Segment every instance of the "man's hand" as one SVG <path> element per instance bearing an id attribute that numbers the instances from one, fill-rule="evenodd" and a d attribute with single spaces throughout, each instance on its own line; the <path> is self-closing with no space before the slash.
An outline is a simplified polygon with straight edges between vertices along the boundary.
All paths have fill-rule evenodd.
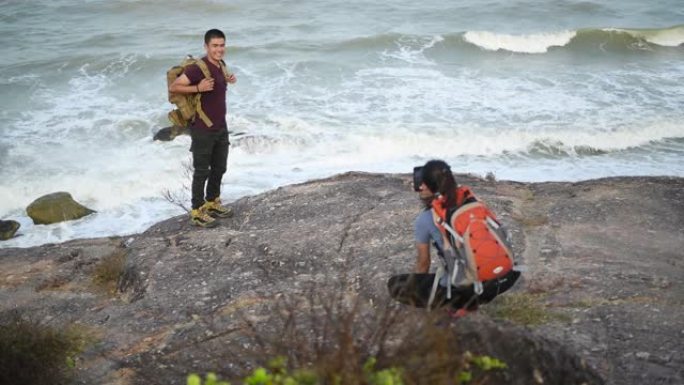
<path id="1" fill-rule="evenodd" d="M 212 78 L 206 79 L 208 78 L 203 78 L 198 85 L 198 88 L 199 92 L 203 92 L 212 91 L 214 87 L 214 79 Z"/>
<path id="2" fill-rule="evenodd" d="M 227 80 L 230 84 L 234 84 L 236 81 L 237 80 L 235 75 L 231 73 L 228 77 Z"/>

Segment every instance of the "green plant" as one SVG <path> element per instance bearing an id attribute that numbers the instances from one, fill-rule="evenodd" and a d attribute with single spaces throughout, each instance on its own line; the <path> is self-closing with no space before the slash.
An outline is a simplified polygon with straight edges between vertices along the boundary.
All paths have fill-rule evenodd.
<path id="1" fill-rule="evenodd" d="M 58 328 L 49 326 L 25 319 L 18 315 L 14 314 L 0 319 L 0 384 L 29 384 L 33 385 L 48 384 L 65 384 L 69 382 L 76 364 L 76 358 L 89 342 L 89 336 L 82 328 L 72 327 Z"/>
<path id="2" fill-rule="evenodd" d="M 463 356 L 464 362 L 463 370 L 456 375 L 456 383 L 463 385 L 471 383 L 474 378 L 479 378 L 481 384 L 486 378 L 486 373 L 495 370 L 504 370 L 508 368 L 506 363 L 493 357 L 485 355 L 474 355 L 470 352 L 465 352 Z"/>
<path id="3" fill-rule="evenodd" d="M 275 301 L 262 301 L 246 309 L 230 313 L 243 321 L 223 337 L 208 340 L 207 351 L 211 351 L 211 362 L 226 369 L 221 375 L 234 383 L 249 385 L 392 385 L 453 384 L 457 379 L 463 384 L 468 383 L 482 385 L 492 384 L 501 377 L 481 368 L 493 369 L 497 365 L 495 361 L 477 360 L 474 363 L 464 360 L 457 331 L 442 312 L 409 311 L 404 307 L 391 302 L 379 306 L 376 298 L 372 300 L 349 290 L 344 274 L 321 285 L 313 283 L 294 292 L 285 294 L 280 293 Z M 194 377 L 192 385 L 197 385 L 198 377 Z"/>
<path id="4" fill-rule="evenodd" d="M 213 373 L 208 373 L 205 378 L 205 380 L 203 383 L 200 376 L 196 374 L 190 374 L 187 379 L 187 385 L 230 385 L 230 383 L 226 381 L 219 381 L 217 376 Z"/>
<path id="5" fill-rule="evenodd" d="M 290 373 L 287 368 L 287 363 L 286 358 L 282 356 L 278 356 L 269 362 L 269 368 L 260 367 L 253 370 L 253 372 L 242 380 L 242 383 L 246 385 L 317 385 L 322 383 L 317 375 L 313 371 L 304 369 L 297 369 Z M 362 383 L 368 385 L 403 385 L 402 374 L 402 370 L 398 368 L 392 368 L 376 370 L 375 365 L 377 361 L 373 356 L 366 361 L 363 367 L 364 380 Z M 219 381 L 215 374 L 208 373 L 204 382 L 198 374 L 190 374 L 187 379 L 187 385 L 230 385 L 229 381 Z M 338 376 L 332 383 L 341 383 L 342 378 Z"/>
<path id="6" fill-rule="evenodd" d="M 507 369 L 506 363 L 495 358 L 484 355 L 479 356 L 473 356 L 471 360 L 472 363 L 479 368 L 486 371 L 501 369 Z"/>
<path id="7" fill-rule="evenodd" d="M 363 367 L 365 377 L 369 385 L 403 385 L 403 376 L 402 369 L 394 367 L 375 371 L 375 365 L 377 361 L 373 356 L 366 361 Z"/>

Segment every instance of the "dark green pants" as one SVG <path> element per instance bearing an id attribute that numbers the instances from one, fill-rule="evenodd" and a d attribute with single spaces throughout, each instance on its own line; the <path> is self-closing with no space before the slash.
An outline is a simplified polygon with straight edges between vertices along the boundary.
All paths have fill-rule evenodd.
<path id="1" fill-rule="evenodd" d="M 212 200 L 220 196 L 221 180 L 227 168 L 227 160 L 229 149 L 228 129 L 224 127 L 216 131 L 209 131 L 193 128 L 190 130 L 191 138 L 191 151 L 193 156 L 192 201 L 192 208 L 196 209 L 203 205 L 205 200 Z"/>

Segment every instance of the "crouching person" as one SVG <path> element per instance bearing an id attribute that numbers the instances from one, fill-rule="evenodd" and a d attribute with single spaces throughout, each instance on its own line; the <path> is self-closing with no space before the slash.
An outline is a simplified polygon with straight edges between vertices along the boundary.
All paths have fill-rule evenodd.
<path id="1" fill-rule="evenodd" d="M 392 297 L 402 303 L 430 309 L 446 308 L 454 315 L 463 315 L 464 311 L 475 310 L 481 304 L 487 303 L 513 286 L 521 273 L 514 268 L 513 255 L 505 229 L 483 202 L 479 201 L 467 186 L 458 186 L 448 164 L 439 160 L 432 160 L 414 170 L 414 187 L 425 207 L 416 219 L 414 229 L 417 255 L 414 274 L 395 275 L 389 279 L 388 288 Z M 431 262 L 431 243 L 437 252 L 439 264 L 435 273 L 429 273 Z"/>

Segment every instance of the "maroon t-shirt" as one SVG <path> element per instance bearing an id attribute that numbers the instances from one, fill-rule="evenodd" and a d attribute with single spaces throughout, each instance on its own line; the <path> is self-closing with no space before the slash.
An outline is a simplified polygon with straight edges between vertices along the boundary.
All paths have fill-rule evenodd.
<path id="1" fill-rule="evenodd" d="M 212 131 L 216 131 L 227 126 L 225 117 L 227 112 L 226 103 L 226 94 L 227 84 L 223 73 L 220 67 L 213 64 L 206 57 L 201 58 L 207 65 L 214 81 L 214 87 L 212 91 L 203 92 L 200 100 L 202 109 L 204 112 L 213 123 L 212 127 L 208 127 L 197 115 L 190 127 Z M 190 81 L 190 85 L 197 85 L 205 77 L 201 70 L 197 65 L 190 65 L 185 68 L 184 73 Z"/>

